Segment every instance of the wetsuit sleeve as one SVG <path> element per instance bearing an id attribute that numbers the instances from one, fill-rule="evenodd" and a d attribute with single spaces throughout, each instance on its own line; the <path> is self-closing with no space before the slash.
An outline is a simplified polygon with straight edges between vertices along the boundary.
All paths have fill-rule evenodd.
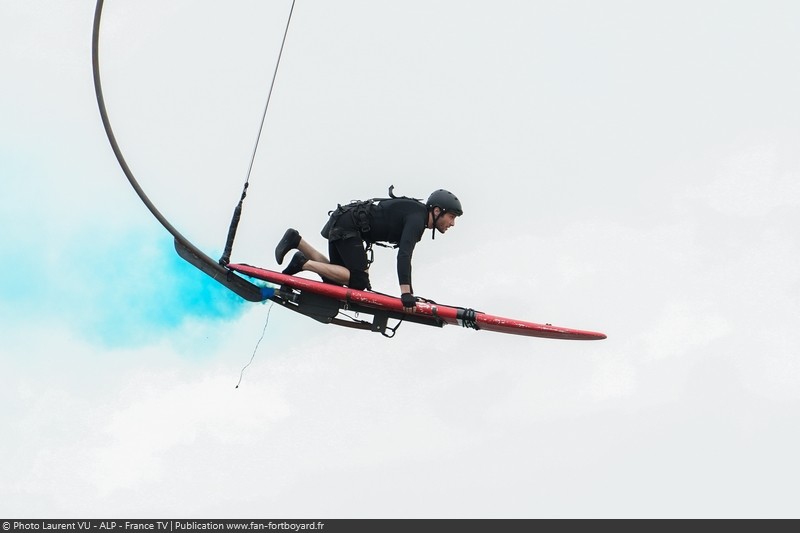
<path id="1" fill-rule="evenodd" d="M 403 229 L 400 240 L 398 244 L 397 265 L 397 269 L 399 284 L 406 284 L 412 286 L 411 277 L 411 260 L 416 243 L 420 240 L 425 228 L 418 217 L 407 216 L 405 219 Z"/>

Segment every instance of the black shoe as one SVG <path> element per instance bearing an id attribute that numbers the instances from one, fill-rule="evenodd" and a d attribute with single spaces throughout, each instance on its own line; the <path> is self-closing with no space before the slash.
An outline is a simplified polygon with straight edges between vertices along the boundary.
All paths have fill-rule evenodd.
<path id="1" fill-rule="evenodd" d="M 298 247 L 301 239 L 299 232 L 292 228 L 286 229 L 286 231 L 281 240 L 278 244 L 275 250 L 275 257 L 279 265 L 282 264 L 284 258 L 288 251 Z"/>
<path id="2" fill-rule="evenodd" d="M 282 271 L 283 274 L 294 275 L 302 271 L 304 266 L 308 260 L 302 252 L 299 251 L 295 253 L 287 267 Z"/>

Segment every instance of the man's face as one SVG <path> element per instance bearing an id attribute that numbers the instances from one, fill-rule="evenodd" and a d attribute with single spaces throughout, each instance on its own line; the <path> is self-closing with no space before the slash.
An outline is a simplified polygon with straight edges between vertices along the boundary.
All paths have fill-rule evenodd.
<path id="1" fill-rule="evenodd" d="M 440 216 L 436 222 L 436 229 L 441 233 L 445 233 L 449 228 L 454 226 L 457 215 L 449 212 L 445 212 L 444 214 Z"/>

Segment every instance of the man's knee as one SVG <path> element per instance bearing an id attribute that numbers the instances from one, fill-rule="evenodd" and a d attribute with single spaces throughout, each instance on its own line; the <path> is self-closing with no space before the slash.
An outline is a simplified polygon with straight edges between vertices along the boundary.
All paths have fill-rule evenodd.
<path id="1" fill-rule="evenodd" d="M 366 290 L 371 289 L 370 281 L 368 272 L 364 271 L 356 270 L 351 270 L 350 279 L 348 285 L 351 288 L 359 290 Z"/>

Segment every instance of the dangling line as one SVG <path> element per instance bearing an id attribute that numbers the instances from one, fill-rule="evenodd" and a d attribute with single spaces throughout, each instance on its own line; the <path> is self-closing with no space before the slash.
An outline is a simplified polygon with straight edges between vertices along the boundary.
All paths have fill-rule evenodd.
<path id="1" fill-rule="evenodd" d="M 295 4 L 295 0 L 293 0 L 287 20 L 283 37 L 268 94 L 250 161 L 240 201 L 235 209 L 229 229 L 226 243 L 223 255 L 219 260 L 219 264 L 225 266 L 230 263 L 230 257 L 241 214 L 243 204 L 247 190 L 258 147 L 263 130 L 268 109 L 275 83 L 291 20 Z"/>
<path id="2" fill-rule="evenodd" d="M 268 311 L 264 326 L 262 332 L 261 336 L 257 342 L 252 354 L 250 360 L 242 369 L 240 373 L 240 377 L 237 383 L 235 388 L 238 389 L 241 383 L 243 378 L 243 374 L 246 368 L 250 366 L 254 359 L 257 350 L 260 344 L 264 337 L 265 333 L 269 320 L 269 318 L 274 302 L 271 302 Z"/>

